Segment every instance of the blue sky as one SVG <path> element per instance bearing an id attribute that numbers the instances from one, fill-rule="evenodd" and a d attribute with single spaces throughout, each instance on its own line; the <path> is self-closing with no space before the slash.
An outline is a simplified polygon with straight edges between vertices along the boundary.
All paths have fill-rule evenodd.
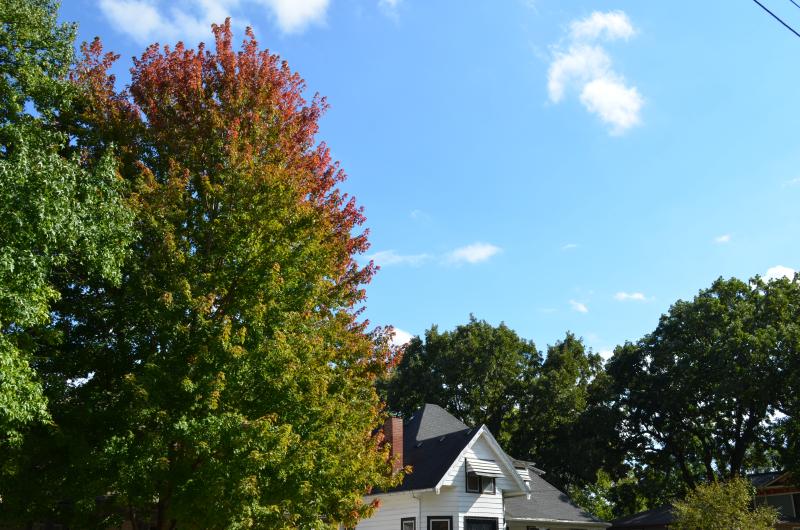
<path id="1" fill-rule="evenodd" d="M 415 0 L 63 0 L 61 17 L 78 22 L 80 40 L 100 36 L 108 48 L 120 53 L 119 80 L 125 82 L 130 61 L 147 43 L 208 40 L 210 23 L 231 15 L 236 28 L 252 24 L 262 45 L 282 55 L 306 80 L 310 91 L 326 95 L 331 105 L 319 133 L 350 176 L 343 186 L 365 207 L 372 246 L 369 255 L 383 267 L 368 289 L 367 315 L 374 324 L 394 324 L 402 334 L 420 334 L 434 322 L 447 329 L 466 321 L 470 313 L 495 324 L 503 321 L 543 349 L 571 329 L 599 353 L 651 331 L 674 300 L 690 297 L 719 277 L 777 274 L 800 268 L 800 99 L 799 40 L 749 0 L 688 1 Z M 800 11 L 787 0 L 765 0 L 767 6 L 799 28 Z"/>

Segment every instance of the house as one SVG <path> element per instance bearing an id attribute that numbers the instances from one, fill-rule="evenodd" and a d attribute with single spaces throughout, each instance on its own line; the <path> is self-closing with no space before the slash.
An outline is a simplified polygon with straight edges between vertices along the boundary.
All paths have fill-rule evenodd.
<path id="1" fill-rule="evenodd" d="M 671 505 L 665 505 L 660 507 L 617 519 L 612 521 L 610 530 L 668 530 L 669 526 L 674 520 L 674 516 Z"/>
<path id="2" fill-rule="evenodd" d="M 779 518 L 776 528 L 782 530 L 800 530 L 800 487 L 793 481 L 790 473 L 783 471 L 763 473 L 748 475 L 756 489 L 755 505 L 769 505 L 774 507 L 778 510 Z"/>
<path id="3" fill-rule="evenodd" d="M 527 530 L 550 529 L 604 529 L 610 525 L 595 518 L 574 505 L 569 498 L 542 478 L 543 471 L 536 468 L 530 463 L 509 458 L 486 427 L 469 427 L 437 405 L 427 404 L 405 423 L 399 418 L 389 418 L 383 429 L 398 467 L 410 465 L 413 471 L 405 476 L 402 484 L 388 491 L 376 493 L 365 498 L 367 502 L 380 498 L 380 506 L 372 517 L 361 521 L 356 528 L 360 530 Z"/>
<path id="4" fill-rule="evenodd" d="M 800 530 L 800 487 L 795 485 L 790 474 L 784 471 L 751 474 L 747 476 L 756 488 L 755 505 L 769 505 L 775 507 L 778 511 L 778 521 L 775 527 L 778 530 Z M 668 530 L 675 517 L 669 504 L 661 507 L 614 520 L 609 530 Z"/>

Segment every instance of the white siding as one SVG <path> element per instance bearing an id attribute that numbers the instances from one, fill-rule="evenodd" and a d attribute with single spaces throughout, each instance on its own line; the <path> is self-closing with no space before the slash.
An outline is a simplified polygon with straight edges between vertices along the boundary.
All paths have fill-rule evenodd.
<path id="1" fill-rule="evenodd" d="M 401 519 L 409 517 L 419 518 L 419 502 L 417 498 L 414 498 L 410 492 L 404 492 L 395 494 L 379 495 L 365 498 L 365 502 L 371 502 L 372 499 L 376 497 L 381 499 L 381 506 L 375 510 L 373 517 L 361 521 L 356 527 L 357 530 L 401 530 Z M 417 520 L 417 529 L 425 528 Z"/>
<path id="2" fill-rule="evenodd" d="M 496 488 L 494 494 L 479 493 L 467 493 L 466 488 L 466 463 L 463 457 L 446 477 L 444 482 L 449 485 L 443 487 L 439 495 L 432 492 L 422 494 L 422 523 L 427 525 L 427 516 L 453 516 L 453 530 L 465 530 L 465 524 L 464 519 L 473 517 L 494 519 L 498 521 L 498 529 L 504 529 L 502 491 L 509 489 L 514 489 L 513 482 L 504 477 L 495 479 Z M 464 455 L 467 458 L 472 458 L 490 460 L 498 460 L 485 438 L 481 436 Z M 420 530 L 427 530 L 423 525 Z"/>
<path id="3" fill-rule="evenodd" d="M 498 530 L 504 530 L 503 490 L 517 490 L 516 482 L 506 477 L 495 479 L 495 494 L 466 492 L 466 466 L 465 457 L 497 461 L 497 457 L 486 439 L 482 434 L 443 480 L 444 485 L 438 494 L 432 491 L 415 493 L 416 498 L 409 493 L 387 495 L 382 498 L 382 505 L 371 519 L 362 521 L 357 527 L 358 530 L 389 530 L 400 529 L 401 518 L 410 517 L 417 517 L 417 530 L 427 530 L 427 521 L 429 516 L 451 516 L 453 521 L 453 530 L 465 530 L 465 518 L 490 518 L 498 521 Z"/>

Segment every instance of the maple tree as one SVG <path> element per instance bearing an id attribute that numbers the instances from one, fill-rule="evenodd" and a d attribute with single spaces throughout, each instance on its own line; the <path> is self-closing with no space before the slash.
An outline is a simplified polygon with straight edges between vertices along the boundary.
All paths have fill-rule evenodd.
<path id="1" fill-rule="evenodd" d="M 240 51 L 234 49 L 230 22 L 214 27 L 215 49 L 150 46 L 133 64 L 129 89 L 118 91 L 108 69 L 117 57 L 104 52 L 98 40 L 84 47 L 85 58 L 73 72 L 74 83 L 87 95 L 64 120 L 79 150 L 91 158 L 115 144 L 120 172 L 130 185 L 137 237 L 117 285 L 105 280 L 61 282 L 50 328 L 64 339 L 57 345 L 40 344 L 36 368 L 44 381 L 54 425 L 29 435 L 19 459 L 19 480 L 3 499 L 5 512 L 20 521 L 46 516 L 81 525 L 137 524 L 153 515 L 156 528 L 331 528 L 352 524 L 376 508 L 361 501 L 372 487 L 388 487 L 398 481 L 376 429 L 383 411 L 374 386 L 395 357 L 388 330 L 368 330 L 357 309 L 375 269 L 354 259 L 368 247 L 362 209 L 337 186 L 346 178 L 325 144 L 314 140 L 325 99 L 304 100 L 304 81 L 275 55 L 260 49 L 250 29 Z M 54 506 L 53 499 L 69 499 L 68 505 Z"/>

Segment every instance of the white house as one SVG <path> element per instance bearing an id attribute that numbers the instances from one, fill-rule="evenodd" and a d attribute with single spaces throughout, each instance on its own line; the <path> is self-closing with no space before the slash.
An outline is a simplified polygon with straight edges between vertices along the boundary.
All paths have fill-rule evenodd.
<path id="1" fill-rule="evenodd" d="M 543 472 L 527 462 L 512 459 L 505 453 L 485 426 L 474 428 L 467 426 L 438 406 L 428 404 L 404 423 L 400 418 L 389 418 L 384 428 L 385 434 L 399 465 L 411 465 L 413 472 L 405 476 L 403 483 L 394 489 L 368 496 L 365 500 L 371 501 L 378 497 L 381 503 L 372 518 L 361 521 L 356 528 L 360 530 L 503 530 L 572 529 L 604 529 L 611 525 L 595 518 L 571 503 L 568 497 L 541 478 Z"/>

